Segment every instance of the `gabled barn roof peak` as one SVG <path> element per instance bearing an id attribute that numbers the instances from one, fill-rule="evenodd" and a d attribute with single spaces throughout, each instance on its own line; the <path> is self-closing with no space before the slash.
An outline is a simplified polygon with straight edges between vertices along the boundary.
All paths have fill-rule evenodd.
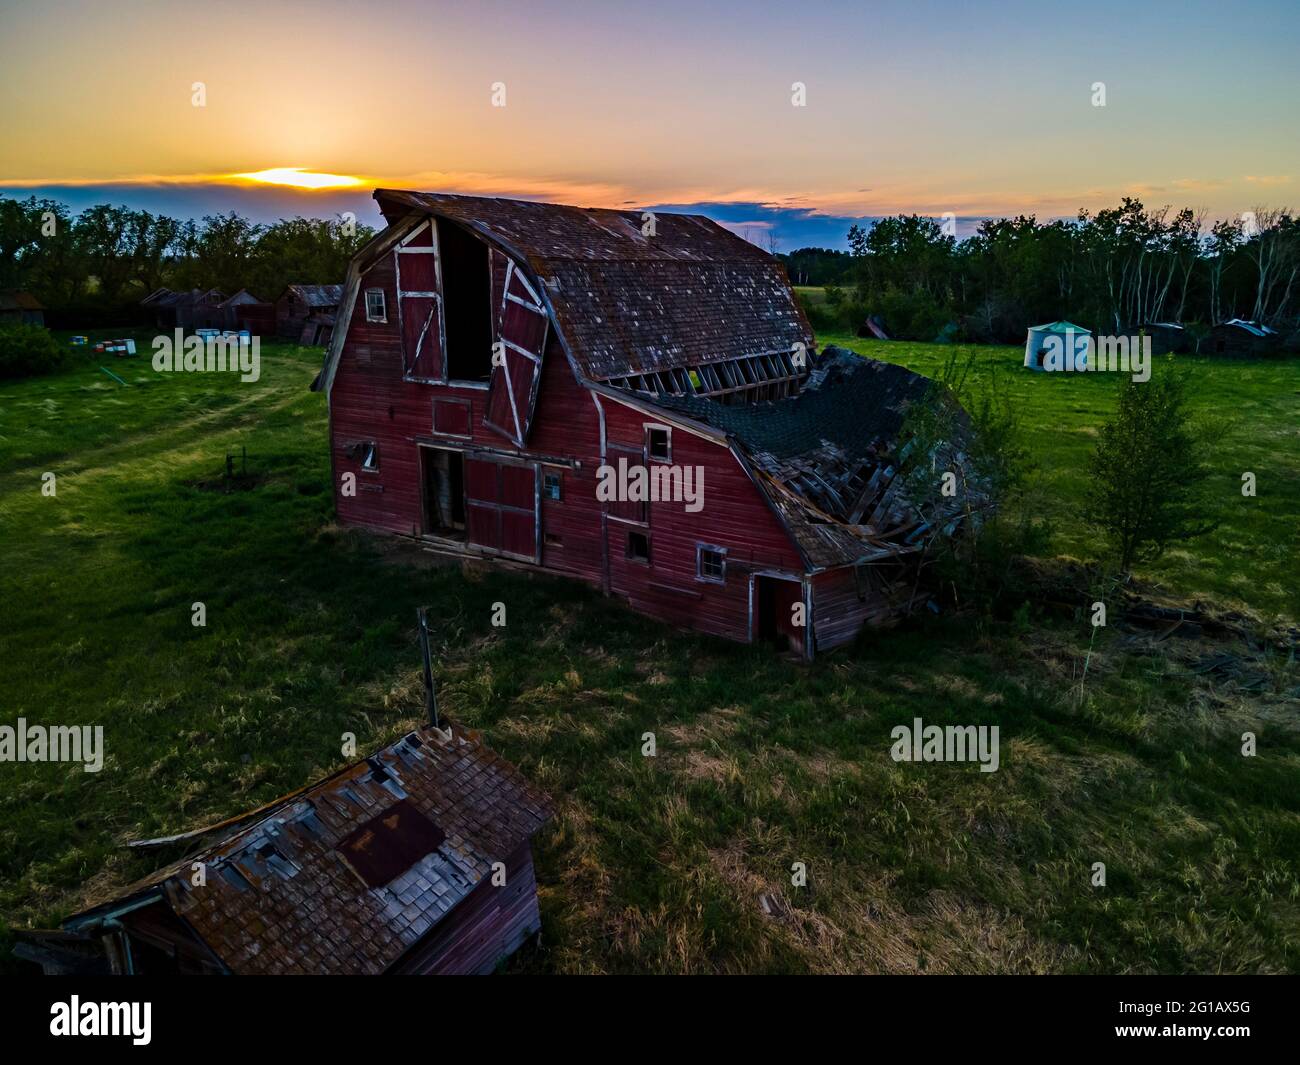
<path id="1" fill-rule="evenodd" d="M 542 282 L 542 295 L 569 353 L 585 376 L 596 381 L 765 353 L 813 347 L 812 331 L 779 260 L 705 216 L 663 212 L 586 208 L 524 200 L 380 189 L 373 193 L 390 225 L 413 213 L 427 213 L 460 224 L 516 260 Z"/>

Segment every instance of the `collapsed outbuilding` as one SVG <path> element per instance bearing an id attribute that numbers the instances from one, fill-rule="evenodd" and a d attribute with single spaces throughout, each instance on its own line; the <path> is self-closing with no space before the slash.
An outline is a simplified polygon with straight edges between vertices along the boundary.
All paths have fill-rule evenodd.
<path id="1" fill-rule="evenodd" d="M 1155 355 L 1190 353 L 1194 347 L 1194 341 L 1182 323 L 1149 321 L 1140 326 L 1141 334 L 1151 338 L 1151 352 Z M 1137 335 L 1140 331 L 1135 329 L 1133 333 Z"/>
<path id="2" fill-rule="evenodd" d="M 153 316 L 155 325 L 163 329 L 180 328 L 186 330 L 205 328 L 222 329 L 224 318 L 221 307 L 228 297 L 216 288 L 205 290 L 196 288 L 188 291 L 175 291 L 159 287 L 140 301 L 140 306 L 147 309 Z"/>
<path id="3" fill-rule="evenodd" d="M 1256 357 L 1276 354 L 1282 349 L 1282 339 L 1280 334 L 1270 327 L 1259 322 L 1240 319 L 1231 319 L 1213 326 L 1199 347 L 1200 353 L 1230 357 Z"/>
<path id="4" fill-rule="evenodd" d="M 278 336 L 287 339 L 293 339 L 304 345 L 328 344 L 331 339 L 344 286 L 337 284 L 290 284 L 275 302 L 275 313 Z"/>
<path id="5" fill-rule="evenodd" d="M 59 930 L 15 930 L 15 956 L 41 965 L 46 973 L 191 974 L 473 974 L 490 972 L 541 928 L 530 840 L 551 814 L 549 801 L 512 766 L 485 746 L 477 735 L 450 724 L 444 729 L 424 728 L 304 789 L 221 825 L 154 844 L 206 838 L 199 850 L 65 921 Z"/>

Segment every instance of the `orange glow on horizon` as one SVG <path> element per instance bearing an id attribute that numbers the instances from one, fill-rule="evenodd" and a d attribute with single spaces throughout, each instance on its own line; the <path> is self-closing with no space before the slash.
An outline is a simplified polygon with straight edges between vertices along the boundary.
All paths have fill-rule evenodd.
<path id="1" fill-rule="evenodd" d="M 302 189 L 332 189 L 357 187 L 365 184 L 361 179 L 350 176 L 311 171 L 300 167 L 280 167 L 251 172 L 234 174 L 230 176 L 256 184 L 287 186 Z"/>

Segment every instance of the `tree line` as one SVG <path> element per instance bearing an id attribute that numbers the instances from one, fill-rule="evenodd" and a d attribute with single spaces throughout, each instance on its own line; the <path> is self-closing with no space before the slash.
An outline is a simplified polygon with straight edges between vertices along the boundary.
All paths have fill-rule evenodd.
<path id="1" fill-rule="evenodd" d="M 955 329 L 965 340 L 1010 342 L 1022 340 L 1029 325 L 1065 318 L 1101 333 L 1121 333 L 1152 321 L 1180 321 L 1194 332 L 1235 317 L 1261 322 L 1285 334 L 1295 330 L 1300 314 L 1300 220 L 1287 209 L 1258 208 L 1236 219 L 1208 223 L 1203 213 L 1169 208 L 1147 209 L 1139 199 L 1125 197 L 1119 207 L 1079 214 L 1077 219 L 1040 222 L 1033 216 L 985 220 L 973 236 L 960 241 L 939 221 L 913 214 L 885 218 L 868 227 L 854 225 L 847 234 L 850 250 L 837 275 L 827 280 L 826 306 L 809 306 L 814 325 L 855 327 L 867 313 L 880 314 L 895 336 L 930 341 Z M 823 249 L 804 249 L 782 258 L 802 275 L 811 276 L 837 264 Z"/>
<path id="2" fill-rule="evenodd" d="M 374 234 L 372 227 L 338 218 L 327 220 L 296 218 L 260 225 L 233 212 L 183 220 L 122 206 L 96 205 L 74 215 L 62 202 L 33 196 L 23 200 L 0 197 L 0 287 L 30 291 L 50 309 L 113 311 L 134 303 L 161 286 L 177 290 L 218 288 L 229 296 L 244 287 L 264 300 L 274 300 L 289 283 L 342 283 L 349 260 Z"/>

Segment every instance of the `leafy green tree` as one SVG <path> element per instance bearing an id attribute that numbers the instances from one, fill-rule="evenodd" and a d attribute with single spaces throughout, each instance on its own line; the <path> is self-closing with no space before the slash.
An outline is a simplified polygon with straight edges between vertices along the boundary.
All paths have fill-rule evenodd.
<path id="1" fill-rule="evenodd" d="M 374 230 L 365 225 L 345 226 L 339 221 L 299 218 L 280 221 L 266 228 L 257 241 L 249 287 L 266 299 L 275 299 L 289 283 L 338 284 L 344 280 L 348 264 L 359 248 L 373 237 Z"/>
<path id="2" fill-rule="evenodd" d="M 226 214 L 206 216 L 197 224 L 192 221 L 180 224 L 174 242 L 174 263 L 164 284 L 178 290 L 217 288 L 229 295 L 244 287 L 254 254 L 261 227 L 232 212 Z"/>
<path id="3" fill-rule="evenodd" d="M 132 216 L 129 226 L 133 277 L 147 294 L 162 286 L 164 277 L 169 265 L 169 256 L 176 251 L 183 225 L 175 219 L 165 216 L 155 216 L 146 211 L 139 211 Z"/>
<path id="4" fill-rule="evenodd" d="M 1221 434 L 1223 427 L 1194 423 L 1188 404 L 1186 375 L 1174 371 L 1172 360 L 1168 360 L 1146 383 L 1122 378 L 1116 415 L 1102 427 L 1089 467 L 1090 479 L 1083 516 L 1101 531 L 1117 560 L 1121 572 L 1127 574 L 1135 564 L 1156 559 L 1172 544 L 1206 534 L 1216 528 L 1219 522 L 1207 518 L 1205 487 L 1211 470 L 1208 461 L 1209 440 Z"/>
<path id="5" fill-rule="evenodd" d="M 945 234 L 941 225 L 933 219 L 913 214 L 881 219 L 868 230 L 852 225 L 848 238 L 853 253 L 860 297 L 868 301 L 891 287 L 908 295 L 923 294 L 935 301 L 948 300 L 952 294 L 952 272 L 954 261 L 955 237 Z"/>
<path id="6" fill-rule="evenodd" d="M 54 241 L 69 240 L 72 222 L 68 209 L 56 201 L 33 197 L 21 201 L 0 196 L 0 287 L 29 288 L 37 286 L 43 258 Z"/>
<path id="7" fill-rule="evenodd" d="M 97 283 L 97 293 L 104 303 L 116 302 L 132 275 L 132 265 L 134 212 L 124 206 L 98 205 L 81 212 L 74 225 L 74 236 L 79 249 L 86 261 L 86 267 Z"/>

